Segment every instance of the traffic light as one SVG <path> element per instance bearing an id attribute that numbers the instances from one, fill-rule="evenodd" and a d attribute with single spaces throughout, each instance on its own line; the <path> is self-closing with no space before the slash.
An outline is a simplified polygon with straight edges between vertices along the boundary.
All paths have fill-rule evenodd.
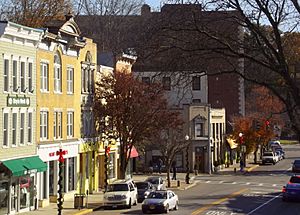
<path id="1" fill-rule="evenodd" d="M 253 123 L 253 130 L 258 131 L 260 130 L 261 126 L 261 122 L 257 120 L 254 120 Z"/>
<path id="2" fill-rule="evenodd" d="M 268 120 L 266 120 L 265 123 L 266 130 L 269 130 L 270 126 L 270 121 Z"/>

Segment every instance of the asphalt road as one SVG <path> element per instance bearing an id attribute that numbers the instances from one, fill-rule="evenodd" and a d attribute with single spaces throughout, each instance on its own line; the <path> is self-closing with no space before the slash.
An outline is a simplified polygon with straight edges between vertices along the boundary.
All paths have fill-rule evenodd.
<path id="1" fill-rule="evenodd" d="M 170 214 L 185 215 L 183 214 L 202 215 L 274 215 L 300 215 L 300 202 L 283 202 L 281 199 L 281 192 L 282 186 L 286 184 L 292 174 L 291 171 L 291 164 L 293 160 L 300 157 L 300 145 L 285 146 L 286 158 L 275 165 L 262 165 L 256 168 L 249 173 L 242 175 L 236 175 L 233 173 L 223 173 L 203 176 L 199 176 L 195 179 L 198 184 L 192 188 L 185 191 L 175 191 L 179 197 L 180 203 L 178 211 L 171 211 Z M 142 214 L 141 207 L 141 203 L 129 209 L 105 210 L 96 211 L 91 214 Z"/>

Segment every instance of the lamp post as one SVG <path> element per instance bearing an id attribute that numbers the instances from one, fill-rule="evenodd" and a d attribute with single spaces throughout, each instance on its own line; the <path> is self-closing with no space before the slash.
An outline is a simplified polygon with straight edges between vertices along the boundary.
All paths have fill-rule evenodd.
<path id="1" fill-rule="evenodd" d="M 62 146 L 60 144 L 60 148 L 56 153 L 56 155 L 60 157 L 58 158 L 59 164 L 59 171 L 58 188 L 58 204 L 57 202 L 58 210 L 58 215 L 60 215 L 62 214 L 63 204 L 62 188 L 63 176 L 63 172 L 64 160 L 63 155 L 67 154 L 65 150 L 62 150 Z"/>
<path id="2" fill-rule="evenodd" d="M 246 166 L 245 160 L 246 162 L 245 155 L 245 146 L 242 144 L 244 144 L 244 140 L 243 133 L 240 132 L 239 135 L 239 139 L 241 150 L 241 158 L 243 162 L 243 167 L 247 167 Z"/>
<path id="3" fill-rule="evenodd" d="M 110 151 L 109 142 L 106 138 L 104 141 L 105 153 L 105 157 L 104 161 L 105 169 L 104 168 L 105 172 L 105 192 L 107 191 L 108 181 L 108 156 Z"/>
<path id="4" fill-rule="evenodd" d="M 189 138 L 190 138 L 187 134 L 185 137 L 186 142 L 187 141 L 186 156 L 186 172 L 187 170 L 185 180 L 187 185 L 188 184 L 190 183 L 189 180 L 190 180 L 189 173 L 190 172 L 189 165 L 189 144 L 190 146 L 189 142 Z"/>

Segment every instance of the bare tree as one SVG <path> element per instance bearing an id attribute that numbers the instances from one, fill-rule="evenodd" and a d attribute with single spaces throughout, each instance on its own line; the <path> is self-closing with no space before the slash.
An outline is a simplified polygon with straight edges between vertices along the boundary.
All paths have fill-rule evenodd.
<path id="1" fill-rule="evenodd" d="M 56 1 L 50 0 L 3 0 L 1 5 L 2 11 L 1 17 L 13 22 L 27 26 L 34 27 L 42 27 L 47 22 L 54 19 L 60 19 L 64 18 L 64 15 L 72 11 L 72 3 L 68 0 L 54 0 Z"/>

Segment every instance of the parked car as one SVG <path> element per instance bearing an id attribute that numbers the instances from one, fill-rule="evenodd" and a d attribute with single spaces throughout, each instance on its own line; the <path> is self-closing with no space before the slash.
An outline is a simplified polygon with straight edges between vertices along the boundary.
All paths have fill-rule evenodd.
<path id="1" fill-rule="evenodd" d="M 292 175 L 288 183 L 283 187 L 282 192 L 282 199 L 283 201 L 292 200 L 300 200 L 300 176 L 298 175 L 294 175 L 293 177 Z"/>
<path id="2" fill-rule="evenodd" d="M 279 153 L 281 157 L 281 159 L 285 159 L 285 153 L 283 149 L 282 148 L 280 149 L 276 149 L 276 152 L 280 152 Z"/>
<path id="3" fill-rule="evenodd" d="M 178 206 L 179 202 L 178 197 L 174 192 L 169 190 L 164 190 L 166 191 L 155 191 L 150 193 L 147 198 L 143 201 L 142 206 L 142 211 L 143 213 L 152 212 L 159 212 L 168 213 L 170 209 L 178 210 Z"/>
<path id="4" fill-rule="evenodd" d="M 267 151 L 263 153 L 262 158 L 262 163 L 263 165 L 267 163 L 277 164 L 275 163 L 277 163 L 279 158 L 278 157 L 276 154 L 271 151 Z"/>
<path id="5" fill-rule="evenodd" d="M 275 151 L 275 156 L 277 156 L 277 161 L 279 161 L 283 159 L 282 154 L 280 151 Z"/>
<path id="6" fill-rule="evenodd" d="M 137 189 L 138 195 L 138 201 L 139 203 L 143 201 L 151 192 L 155 190 L 154 186 L 149 182 L 145 181 L 141 182 L 136 182 Z"/>
<path id="7" fill-rule="evenodd" d="M 163 178 L 159 176 L 152 176 L 148 177 L 145 181 L 149 182 L 153 185 L 156 190 L 162 190 L 166 189 L 166 188 Z"/>
<path id="8" fill-rule="evenodd" d="M 291 164 L 293 164 L 292 167 L 292 172 L 300 172 L 300 160 L 293 160 L 295 161 Z"/>
<path id="9" fill-rule="evenodd" d="M 123 180 L 118 180 L 108 185 L 107 190 L 104 194 L 104 206 L 107 207 L 111 207 L 115 208 L 119 206 L 126 206 L 127 208 L 131 208 L 132 204 L 136 205 L 137 203 L 137 189 L 134 184 L 132 180 L 127 181 Z"/>

